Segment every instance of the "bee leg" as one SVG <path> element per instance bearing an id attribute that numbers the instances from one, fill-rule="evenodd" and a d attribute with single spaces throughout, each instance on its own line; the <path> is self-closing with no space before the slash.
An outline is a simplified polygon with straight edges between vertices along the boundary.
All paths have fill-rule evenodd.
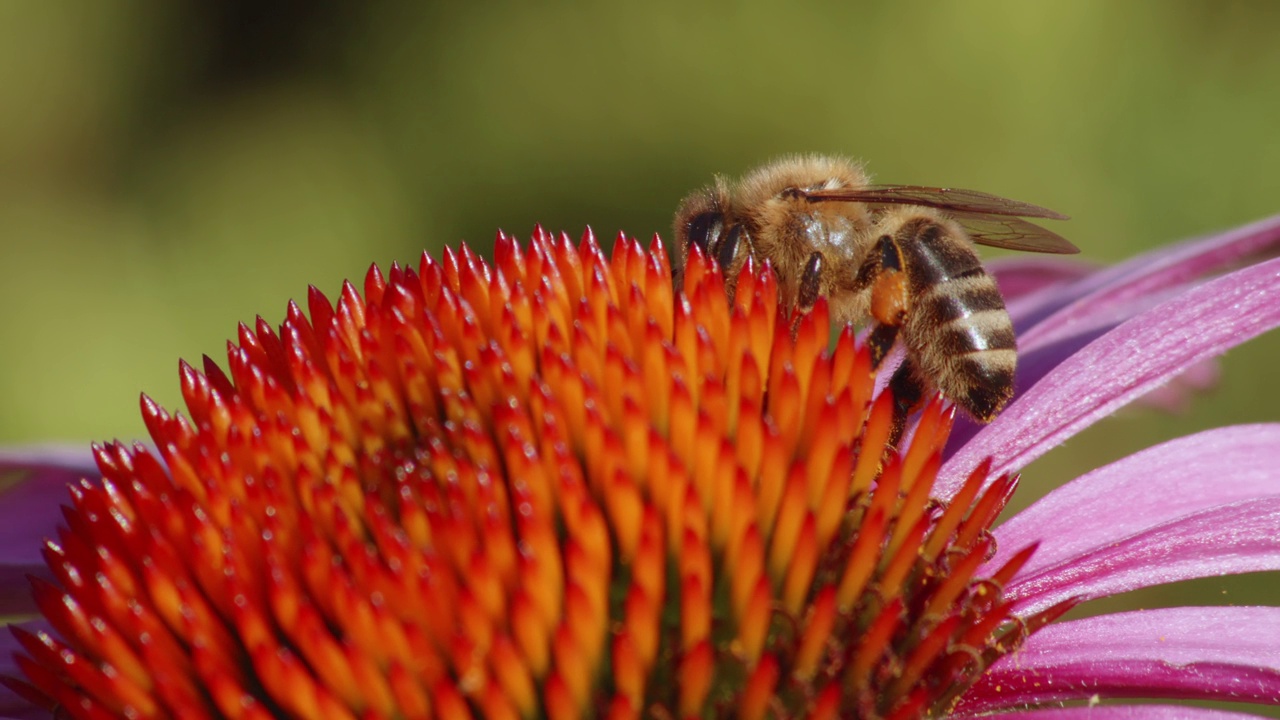
<path id="1" fill-rule="evenodd" d="M 871 353 L 872 369 L 878 369 L 895 342 L 900 328 L 896 325 L 889 325 L 877 324 L 865 338 Z"/>
<path id="2" fill-rule="evenodd" d="M 871 258 L 876 264 L 871 280 L 871 314 L 877 324 L 868 337 L 874 367 L 878 367 L 891 348 L 910 310 L 911 300 L 906 274 L 903 269 L 901 249 L 890 235 L 880 237 L 876 252 Z M 917 379 L 913 361 L 908 356 L 893 375 L 889 385 L 895 401 L 889 443 L 889 447 L 896 447 L 905 429 L 907 416 L 920 400 L 924 390 Z"/>
<path id="3" fill-rule="evenodd" d="M 899 367 L 891 379 L 888 387 L 894 398 L 894 409 L 888 446 L 896 448 L 904 433 L 908 415 L 921 403 L 924 393 L 924 388 L 916 374 L 914 363 L 908 357 Z"/>
<path id="4" fill-rule="evenodd" d="M 886 235 L 881 238 L 874 253 L 864 268 L 868 277 L 866 281 L 871 285 L 871 314 L 877 324 L 867 338 L 872 355 L 872 367 L 878 367 L 893 345 L 909 310 L 910 302 L 906 275 L 903 271 L 901 251 L 891 237 Z"/>
<path id="5" fill-rule="evenodd" d="M 821 284 L 821 279 L 824 263 L 824 258 L 821 252 L 815 251 L 810 256 L 800 277 L 796 302 L 791 321 L 791 335 L 795 337 L 801 320 L 814 306 L 820 296 Z"/>
<path id="6" fill-rule="evenodd" d="M 805 266 L 800 279 L 797 301 L 797 307 L 805 313 L 814 307 L 820 295 L 820 284 L 824 261 L 824 257 L 821 252 L 815 251 L 810 256 Z"/>
<path id="7" fill-rule="evenodd" d="M 736 261 L 742 246 L 742 238 L 749 238 L 746 229 L 739 224 L 729 226 L 724 232 L 717 232 L 707 247 L 707 255 L 715 260 L 721 271 L 721 275 L 724 279 L 724 295 L 728 295 L 728 301 L 732 306 L 734 297 L 737 292 L 737 273 L 742 266 Z"/>

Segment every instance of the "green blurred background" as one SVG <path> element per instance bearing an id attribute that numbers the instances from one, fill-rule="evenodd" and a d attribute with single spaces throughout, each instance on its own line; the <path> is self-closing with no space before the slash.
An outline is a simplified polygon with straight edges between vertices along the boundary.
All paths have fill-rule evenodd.
<path id="1" fill-rule="evenodd" d="M 1075 217 L 1058 228 L 1095 260 L 1112 261 L 1173 240 L 1234 226 L 1280 210 L 1280 4 L 1261 2 L 1089 1 L 865 2 L 707 4 L 629 3 L 591 9 L 568 3 L 348 3 L 13 0 L 0 10 L 0 442 L 139 438 L 138 393 L 143 390 L 171 408 L 179 404 L 176 358 L 220 357 L 238 322 L 261 314 L 275 323 L 311 282 L 330 294 L 373 262 L 414 261 L 422 249 L 464 239 L 487 248 L 497 228 L 524 234 L 539 222 L 553 229 L 666 233 L 678 198 L 717 172 L 738 173 L 778 153 L 816 151 L 862 157 L 882 181 L 970 187 L 1046 205 Z M 1031 469 L 1027 495 L 1160 440 L 1227 423 L 1277 419 L 1280 393 L 1273 374 L 1280 343 L 1274 333 L 1228 355 L 1222 384 L 1179 416 L 1132 410 L 1087 432 Z M 1273 599 L 1255 583 L 1216 580 L 1205 587 L 1232 603 Z"/>

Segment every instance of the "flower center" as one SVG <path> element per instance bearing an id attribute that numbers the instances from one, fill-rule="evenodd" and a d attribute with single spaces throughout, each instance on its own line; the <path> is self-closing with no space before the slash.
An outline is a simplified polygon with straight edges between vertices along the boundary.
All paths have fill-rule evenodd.
<path id="1" fill-rule="evenodd" d="M 202 373 L 184 364 L 180 376 L 190 419 L 170 415 L 145 398 L 142 409 L 157 450 L 113 444 L 95 449 L 105 482 L 75 487 L 67 527 L 45 552 L 57 583 L 36 582 L 36 598 L 56 633 L 22 633 L 25 695 L 75 717 L 692 717 L 917 717 L 943 714 L 989 664 L 1052 615 L 1017 619 L 1000 588 L 1031 553 L 1029 548 L 988 579 L 973 575 L 994 550 L 988 530 L 1017 483 L 979 468 L 950 502 L 929 497 L 953 416 L 939 401 L 928 406 L 900 453 L 887 448 L 894 404 L 887 393 L 875 396 L 871 357 L 847 329 L 832 345 L 824 303 L 793 326 L 780 315 L 772 270 L 747 263 L 729 300 L 720 273 L 696 251 L 690 254 L 683 295 L 674 293 L 663 248 L 620 237 L 608 259 L 588 234 L 580 246 L 538 231 L 528 248 L 500 235 L 492 267 L 466 249 L 366 277 L 363 296 L 348 283 L 335 306 L 313 288 L 307 316 L 293 303 L 279 332 L 263 321 L 242 328 L 225 373 L 207 358 Z"/>

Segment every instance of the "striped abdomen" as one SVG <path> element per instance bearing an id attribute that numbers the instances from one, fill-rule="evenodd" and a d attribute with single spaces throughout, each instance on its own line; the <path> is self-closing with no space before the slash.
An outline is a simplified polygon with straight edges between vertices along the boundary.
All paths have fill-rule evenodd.
<path id="1" fill-rule="evenodd" d="M 903 329 L 903 338 L 918 375 L 982 422 L 990 421 L 1012 396 L 1017 357 L 1014 330 L 994 278 L 987 274 L 966 237 L 955 237 L 944 225 L 922 218 L 905 224 L 896 238 L 906 266 L 913 302 Z"/>

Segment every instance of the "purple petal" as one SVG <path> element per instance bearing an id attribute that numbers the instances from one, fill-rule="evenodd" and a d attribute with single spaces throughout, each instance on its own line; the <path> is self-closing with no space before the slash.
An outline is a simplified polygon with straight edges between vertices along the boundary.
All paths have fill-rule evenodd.
<path id="1" fill-rule="evenodd" d="M 1159 525 L 1125 539 L 1083 554 L 1033 575 L 1022 575 L 1007 587 L 1006 596 L 1016 602 L 1019 614 L 1031 613 L 1072 597 L 1090 599 L 1112 595 L 1144 587 L 1191 579 L 1280 569 L 1280 496 L 1238 502 L 1199 512 Z"/>
<path id="2" fill-rule="evenodd" d="M 1200 512 L 1233 503 L 1267 497 L 1280 497 L 1280 423 L 1214 429 L 1155 446 L 1089 473 L 1057 489 L 995 529 L 999 551 L 980 572 L 990 573 L 1027 545 L 1039 543 L 1037 551 L 1014 578 L 1014 583 L 1059 572 L 1068 572 L 1087 557 L 1153 529 Z"/>
<path id="3" fill-rule="evenodd" d="M 1126 320 L 1156 304 L 1188 290 L 1202 278 L 1253 257 L 1267 256 L 1280 250 L 1280 215 L 1206 239 L 1195 239 L 1147 253 L 1111 268 L 1084 275 L 1078 282 L 1050 286 L 1009 300 L 1008 309 L 1017 331 L 1020 357 L 1015 389 L 1018 397 L 1071 355 Z M 961 416 L 952 434 L 950 448 L 959 447 L 979 432 L 983 427 Z M 1034 276 L 1034 271 L 1029 267 L 1024 274 Z M 1159 395 L 1150 402 L 1160 403 Z M 1182 396 L 1174 394 L 1174 403 Z M 1061 259 L 1046 258 L 1050 263 Z"/>
<path id="4" fill-rule="evenodd" d="M 1007 718 L 1011 720 L 1259 720 L 1259 716 L 1197 707 L 1158 705 L 1082 705 L 1073 707 L 1060 707 L 1011 711 L 981 715 L 985 718 Z M 958 717 L 976 717 L 962 714 Z"/>
<path id="5" fill-rule="evenodd" d="M 1179 698 L 1280 704 L 1280 607 L 1179 607 L 1099 616 L 1050 625 L 1030 637 L 1020 650 L 997 661 L 962 698 L 960 710 L 966 714 L 1027 704 L 1113 697 Z"/>
<path id="6" fill-rule="evenodd" d="M 89 446 L 47 446 L 49 447 L 0 450 L 0 478 L 4 483 L 0 496 L 0 616 L 11 616 L 35 612 L 25 575 L 35 574 L 47 577 L 47 569 L 41 555 L 42 539 L 53 536 L 62 520 L 60 505 L 68 500 L 67 485 L 86 477 L 98 477 L 99 473 L 92 459 Z"/>
<path id="7" fill-rule="evenodd" d="M 1091 318 L 1101 315 L 1116 315 L 1114 306 L 1126 304 L 1145 296 L 1182 285 L 1223 270 L 1248 258 L 1271 254 L 1280 248 L 1280 216 L 1273 216 L 1240 228 L 1205 238 L 1198 238 L 1140 255 L 1124 263 L 1091 275 L 1052 297 L 1044 297 L 1040 309 L 1024 308 L 1021 313 L 1020 346 L 1033 348 L 1055 337 L 1070 333 L 1073 326 L 1092 323 Z"/>
<path id="8" fill-rule="evenodd" d="M 1030 295 L 1076 281 L 1099 270 L 1100 266 L 1094 263 L 1073 259 L 1035 255 L 1016 255 L 994 259 L 986 263 L 986 269 L 995 279 L 1008 307 Z"/>
<path id="9" fill-rule="evenodd" d="M 92 456 L 91 448 L 88 443 L 58 443 L 52 444 L 20 447 L 14 446 L 0 448 L 0 472 L 28 469 L 60 469 L 71 474 L 77 479 L 87 476 L 98 476 L 98 468 Z"/>
<path id="10" fill-rule="evenodd" d="M 1126 322 L 1062 362 L 1034 386 L 1012 402 L 1002 414 L 961 447 L 943 467 L 936 490 L 948 498 L 981 460 L 989 456 L 994 459 L 992 475 L 1014 472 L 1075 433 L 1196 364 L 1280 324 L 1280 260 L 1272 260 L 1236 272 L 1197 287 Z"/>
<path id="11" fill-rule="evenodd" d="M 1137 298 L 1127 304 L 1110 306 L 1107 314 L 1098 313 L 1072 326 L 1071 332 L 1056 336 L 1051 340 L 1028 349 L 1019 337 L 1019 357 L 1014 384 L 1015 400 L 1035 385 L 1064 361 L 1129 319 L 1175 297 L 1178 293 L 1167 291 L 1161 294 Z M 963 416 L 952 434 L 949 447 L 960 448 L 984 427 Z M 1143 396 L 1143 400 L 1181 381 L 1182 375 L 1177 375 Z M 1184 293 L 1190 287 L 1181 287 Z"/>

